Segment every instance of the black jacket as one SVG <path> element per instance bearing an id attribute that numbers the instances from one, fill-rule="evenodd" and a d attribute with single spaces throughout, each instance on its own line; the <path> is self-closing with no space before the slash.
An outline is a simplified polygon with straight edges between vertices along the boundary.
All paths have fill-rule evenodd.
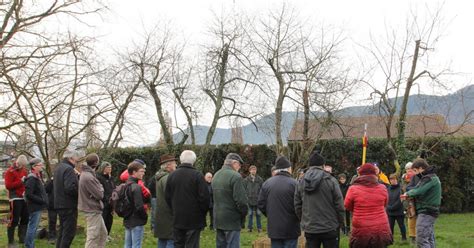
<path id="1" fill-rule="evenodd" d="M 398 183 L 397 185 L 391 185 L 387 187 L 388 194 L 389 198 L 388 204 L 386 209 L 387 211 L 388 216 L 404 216 L 404 208 L 400 198 L 401 192 L 401 187 Z"/>
<path id="2" fill-rule="evenodd" d="M 54 210 L 54 197 L 53 184 L 54 184 L 52 179 L 51 179 L 47 181 L 45 185 L 45 190 L 47 194 L 48 198 L 48 209 L 50 210 Z"/>
<path id="3" fill-rule="evenodd" d="M 111 207 L 110 200 L 112 193 L 115 188 L 115 185 L 111 176 L 103 174 L 104 173 L 97 173 L 96 176 L 99 181 L 102 185 L 104 189 L 104 196 L 103 200 L 104 208 L 109 208 Z"/>
<path id="4" fill-rule="evenodd" d="M 415 176 L 412 176 L 409 183 L 406 188 L 407 193 L 408 191 L 413 189 L 416 188 L 416 187 L 421 180 L 421 177 L 417 175 L 413 175 Z"/>
<path id="5" fill-rule="evenodd" d="M 209 208 L 210 198 L 208 187 L 201 172 L 197 171 L 191 164 L 181 164 L 176 170 L 169 175 L 166 186 L 165 193 L 165 197 L 166 201 L 173 213 L 174 218 L 173 222 L 174 228 L 187 230 L 204 228 L 206 224 L 204 219 Z"/>
<path id="6" fill-rule="evenodd" d="M 31 213 L 42 210 L 47 208 L 48 204 L 48 198 L 44 186 L 43 180 L 33 173 L 30 173 L 27 177 L 25 181 L 25 195 L 27 206 L 28 212 Z"/>
<path id="7" fill-rule="evenodd" d="M 336 230 L 344 224 L 344 212 L 343 197 L 338 182 L 333 176 L 316 166 L 312 166 L 307 171 L 304 176 L 302 181 L 299 182 L 295 195 L 295 210 L 301 221 L 301 227 L 303 232 L 314 234 L 324 233 Z"/>
<path id="8" fill-rule="evenodd" d="M 297 239 L 300 235 L 300 227 L 299 220 L 296 214 L 294 206 L 294 195 L 297 185 L 297 181 L 291 177 L 291 175 L 287 172 L 280 172 L 264 182 L 259 195 L 258 202 L 258 207 L 268 219 L 268 237 L 272 239 Z"/>
<path id="9" fill-rule="evenodd" d="M 349 185 L 347 182 L 343 184 L 339 183 L 339 186 L 344 199 L 345 199 L 345 197 L 347 193 L 349 186 Z"/>
<path id="10" fill-rule="evenodd" d="M 133 205 L 133 213 L 128 218 L 124 218 L 123 222 L 125 227 L 130 229 L 139 226 L 144 226 L 147 222 L 148 216 L 144 207 L 144 202 L 141 188 L 138 184 L 138 179 L 130 176 L 128 179 L 128 182 L 131 182 L 130 189 L 128 196 L 131 200 Z"/>
<path id="11" fill-rule="evenodd" d="M 61 209 L 77 209 L 78 203 L 78 176 L 74 170 L 74 166 L 69 161 L 65 159 L 58 165 L 54 173 L 54 184 L 53 188 L 54 194 L 54 208 L 58 210 Z"/>
<path id="12" fill-rule="evenodd" d="M 147 183 L 147 188 L 150 190 L 151 198 L 155 198 L 157 197 L 156 194 L 156 181 L 154 176 L 150 178 Z"/>

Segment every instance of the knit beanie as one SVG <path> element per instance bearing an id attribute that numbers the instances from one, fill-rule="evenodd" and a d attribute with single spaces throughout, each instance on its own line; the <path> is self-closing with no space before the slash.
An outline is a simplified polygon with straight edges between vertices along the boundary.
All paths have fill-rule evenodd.
<path id="1" fill-rule="evenodd" d="M 280 156 L 276 159 L 275 164 L 275 169 L 277 170 L 281 169 L 285 169 L 291 167 L 291 164 L 289 160 L 284 156 Z"/>
<path id="2" fill-rule="evenodd" d="M 376 175 L 376 169 L 374 165 L 370 163 L 365 163 L 367 164 L 362 165 L 358 171 L 359 175 Z"/>
<path id="3" fill-rule="evenodd" d="M 325 158 L 320 155 L 317 151 L 314 151 L 310 156 L 309 162 L 309 166 L 323 166 L 325 163 Z"/>

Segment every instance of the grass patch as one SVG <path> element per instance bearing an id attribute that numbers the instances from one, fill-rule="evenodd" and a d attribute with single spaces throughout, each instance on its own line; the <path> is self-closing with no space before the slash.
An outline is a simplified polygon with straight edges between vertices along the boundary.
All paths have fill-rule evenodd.
<path id="1" fill-rule="evenodd" d="M 442 214 L 435 223 L 435 230 L 437 247 L 446 248 L 469 248 L 473 247 L 474 241 L 474 213 L 468 213 L 464 214 Z M 122 219 L 118 217 L 115 217 L 112 229 L 112 234 L 113 242 L 107 243 L 107 247 L 123 247 L 124 235 L 124 229 Z M 242 229 L 241 238 L 241 247 L 246 248 L 250 248 L 255 240 L 261 238 L 266 237 L 265 228 L 261 234 L 255 231 L 250 233 Z M 206 248 L 215 247 L 215 232 L 207 229 L 201 233 L 201 247 Z M 145 228 L 144 247 L 156 247 L 157 243 L 156 239 L 151 231 L 149 222 Z M 81 231 L 75 237 L 72 247 L 84 247 L 85 239 L 85 233 Z M 401 237 L 396 229 L 395 238 L 395 243 L 392 247 L 414 247 L 407 243 L 400 241 Z M 6 224 L 0 225 L 0 244 L 7 244 L 6 229 Z M 52 245 L 48 244 L 46 240 L 35 240 L 36 247 L 55 247 Z M 41 226 L 47 227 L 47 215 L 44 211 L 42 218 Z M 340 247 L 348 247 L 348 241 L 347 237 L 342 237 Z M 85 218 L 80 214 L 78 222 L 80 226 L 85 227 Z M 6 219 L 7 215 L 1 215 L 2 220 Z M 266 221 L 263 217 L 263 226 L 266 227 Z"/>

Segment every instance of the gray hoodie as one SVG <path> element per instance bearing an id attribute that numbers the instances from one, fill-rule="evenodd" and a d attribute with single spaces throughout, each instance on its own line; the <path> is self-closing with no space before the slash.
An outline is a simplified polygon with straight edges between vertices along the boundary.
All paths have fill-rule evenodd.
<path id="1" fill-rule="evenodd" d="M 294 201 L 296 213 L 301 222 L 301 228 L 306 233 L 317 234 L 324 233 L 336 230 L 344 223 L 344 212 L 343 197 L 337 181 L 333 176 L 326 172 L 320 167 L 313 166 L 308 169 L 304 176 L 303 180 L 300 181 L 295 192 L 295 197 Z"/>

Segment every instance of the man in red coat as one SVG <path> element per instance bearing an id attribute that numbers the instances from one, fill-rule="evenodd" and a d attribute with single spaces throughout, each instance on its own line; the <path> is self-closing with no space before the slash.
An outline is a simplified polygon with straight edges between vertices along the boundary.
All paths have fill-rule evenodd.
<path id="1" fill-rule="evenodd" d="M 4 177 L 5 181 L 5 187 L 7 188 L 9 197 L 10 207 L 9 221 L 7 229 L 8 242 L 9 246 L 14 246 L 14 236 L 15 228 L 19 225 L 18 235 L 20 243 L 24 243 L 28 222 L 28 214 L 27 207 L 25 201 L 23 197 L 25 191 L 25 187 L 23 183 L 23 179 L 27 177 L 27 171 L 25 168 L 28 163 L 26 156 L 20 155 L 13 164 L 5 173 Z"/>

